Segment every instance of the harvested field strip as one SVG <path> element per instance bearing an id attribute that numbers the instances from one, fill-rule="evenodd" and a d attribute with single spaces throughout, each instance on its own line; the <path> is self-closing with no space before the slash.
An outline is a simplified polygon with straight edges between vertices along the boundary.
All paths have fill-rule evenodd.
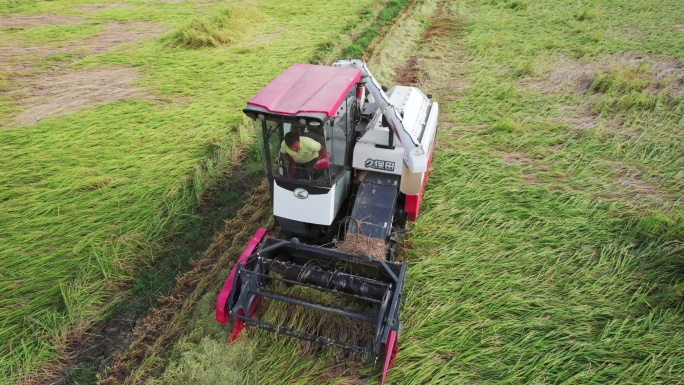
<path id="1" fill-rule="evenodd" d="M 26 106 L 26 110 L 13 116 L 15 125 L 24 125 L 38 122 L 51 115 L 80 109 L 122 99 L 145 98 L 148 94 L 141 88 L 130 85 L 139 79 L 139 74 L 131 68 L 121 67 L 119 68 L 95 69 L 75 72 L 71 71 L 55 74 L 42 79 L 40 83 L 34 86 L 25 87 L 17 91 L 11 92 L 7 95 L 16 96 L 21 93 L 19 107 Z"/>
<path id="2" fill-rule="evenodd" d="M 148 381 L 147 384 L 170 384 L 191 382 L 202 384 L 210 384 L 218 382 L 249 383 L 356 384 L 365 383 L 377 373 L 378 365 L 369 365 L 360 358 L 345 352 L 322 349 L 268 333 L 247 333 L 231 345 L 224 345 L 230 334 L 230 328 L 219 324 L 214 320 L 213 309 L 216 293 L 222 284 L 221 279 L 217 282 L 212 282 L 213 290 L 209 289 L 198 303 L 184 335 L 179 340 L 173 348 L 173 357 L 179 359 L 170 363 L 162 374 Z M 420 33 L 415 33 L 416 21 L 405 15 L 399 15 L 399 22 L 408 24 L 404 26 L 393 25 L 390 33 L 400 37 L 404 28 L 408 28 L 414 35 L 413 39 L 420 39 Z M 429 18 L 435 10 L 436 2 L 430 1 L 410 3 L 410 10 L 421 9 L 416 14 L 424 18 Z M 354 333 L 354 329 L 350 329 L 343 322 L 327 326 L 344 335 Z M 217 369 L 215 356 L 225 357 Z M 298 356 L 301 360 L 297 363 L 284 357 Z M 264 200 L 262 207 L 267 210 L 272 210 Z M 269 313 L 269 318 L 278 318 L 277 309 L 275 314 Z M 404 43 L 415 46 L 415 42 L 409 40 Z M 223 271 L 223 277 L 228 276 L 229 270 Z M 322 320 L 316 319 L 315 325 L 319 325 Z M 301 322 L 307 322 L 302 319 L 297 319 Z M 323 320 L 333 321 L 332 318 Z M 409 53 L 410 49 L 403 51 Z"/>
<path id="3" fill-rule="evenodd" d="M 95 56 L 86 56 L 69 64 L 80 70 L 129 67 L 139 68 L 141 77 L 136 84 L 155 96 L 155 100 L 126 99 L 43 120 L 38 124 L 5 129 L 0 132 L 0 150 L 3 166 L 0 172 L 0 258 L 3 274 L 0 290 L 0 314 L 4 324 L 0 334 L 0 371 L 4 381 L 29 380 L 43 361 L 55 357 L 54 347 L 79 336 L 123 296 L 119 291 L 139 266 L 155 261 L 160 236 L 172 233 L 190 216 L 192 207 L 216 175 L 235 166 L 230 154 L 246 144 L 235 129 L 242 120 L 240 113 L 246 96 L 295 61 L 307 61 L 316 54 L 322 41 L 336 40 L 345 27 L 357 18 L 357 13 L 375 2 L 341 1 L 322 4 L 262 1 L 251 5 L 266 16 L 258 28 L 251 29 L 240 43 L 224 48 L 191 50 L 165 48 L 162 39 L 119 47 Z M 190 2 L 181 4 L 149 4 L 146 8 L 155 10 L 139 16 L 153 21 L 164 18 L 182 27 L 195 5 Z M 212 4 L 201 7 L 206 14 L 219 13 L 226 4 Z M 46 1 L 32 11 L 54 12 L 57 5 Z M 108 17 L 130 9 L 109 9 L 91 17 Z M 313 23 L 297 16 L 303 11 L 321 22 Z"/>
<path id="4" fill-rule="evenodd" d="M 215 241 L 200 260 L 195 262 L 193 270 L 179 277 L 176 288 L 172 294 L 162 300 L 163 306 L 149 314 L 142 326 L 136 330 L 136 339 L 123 353 L 116 357 L 114 364 L 101 384 L 120 383 L 124 380 L 128 383 L 138 383 L 152 372 L 164 366 L 160 353 L 164 351 L 168 343 L 174 340 L 184 328 L 184 320 L 213 280 L 220 280 L 227 267 L 231 268 L 236 256 L 240 253 L 258 227 L 268 227 L 271 220 L 270 208 L 264 206 L 262 202 L 268 199 L 268 185 L 264 182 L 254 190 L 250 199 L 234 219 L 226 223 L 226 229 Z"/>
<path id="5" fill-rule="evenodd" d="M 180 363 L 165 368 L 161 377 L 149 379 L 146 383 L 178 383 L 197 382 L 211 384 L 219 382 L 239 383 L 244 376 L 244 372 L 251 361 L 250 357 L 254 350 L 249 342 L 244 343 L 240 342 L 229 347 L 221 342 L 217 342 L 212 338 L 204 338 L 208 335 L 219 335 L 218 339 L 223 342 L 228 338 L 229 329 L 214 322 L 213 315 L 205 312 L 213 312 L 216 286 L 222 285 L 221 279 L 227 275 L 239 251 L 230 249 L 222 258 L 217 267 L 227 261 L 226 269 L 219 274 L 219 281 L 207 282 L 207 291 L 197 291 L 193 296 L 202 295 L 200 302 L 188 301 L 182 306 L 202 312 L 198 320 L 196 313 L 188 322 L 186 319 L 188 315 L 174 318 L 174 323 L 187 323 L 182 329 L 190 335 L 185 335 L 172 351 L 174 355 L 186 347 L 194 348 L 196 340 L 201 345 L 199 352 L 184 352 Z M 125 380 L 126 383 L 138 383 L 165 366 L 162 360 L 168 353 L 167 340 L 163 334 L 158 340 L 143 338 L 133 345 L 118 358 L 112 374 L 105 382 L 110 383 L 128 370 L 133 371 Z M 227 230 L 217 242 L 222 242 L 226 238 L 232 238 L 234 231 L 232 223 L 241 224 L 238 220 L 230 222 Z M 267 212 L 272 211 L 263 198 L 249 203 Z M 137 333 L 147 336 L 148 331 L 152 332 L 151 336 L 158 335 L 153 331 L 156 320 L 153 319 L 151 327 L 144 326 Z M 356 375 L 356 369 L 351 370 L 339 361 L 336 365 L 346 375 Z M 146 351 L 152 351 L 154 355 L 145 357 L 141 364 L 139 360 L 142 346 Z M 216 360 L 206 361 L 208 355 L 216 358 L 221 356 L 220 366 Z M 310 347 L 304 346 L 304 352 L 311 353 Z M 244 229 L 256 230 L 256 226 L 249 226 Z M 356 381 L 351 377 L 346 376 L 346 380 Z M 176 333 L 179 329 L 175 327 L 170 327 Z M 330 373 L 326 372 L 324 378 L 329 378 Z M 345 360 L 350 357 L 344 354 Z M 318 373 L 315 378 L 320 379 Z M 174 302 L 172 307 L 178 304 Z M 123 368 L 121 372 L 116 371 Z"/>

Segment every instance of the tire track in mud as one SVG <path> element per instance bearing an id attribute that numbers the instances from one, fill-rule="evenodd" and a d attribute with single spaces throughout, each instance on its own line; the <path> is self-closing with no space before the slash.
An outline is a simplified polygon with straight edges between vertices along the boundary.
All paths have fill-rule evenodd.
<path id="1" fill-rule="evenodd" d="M 247 240 L 258 226 L 265 226 L 270 218 L 268 209 L 262 202 L 268 202 L 267 187 L 260 178 L 252 178 L 243 166 L 245 155 L 244 151 L 238 151 L 230 155 L 231 168 L 201 199 L 194 211 L 199 220 L 199 235 L 192 235 L 198 230 L 192 227 L 189 236 L 173 236 L 171 241 L 179 248 L 171 251 L 172 255 L 183 253 L 194 257 L 187 267 L 168 266 L 177 262 L 161 259 L 143 274 L 143 278 L 166 269 L 184 273 L 177 276 L 167 289 L 152 289 L 156 292 L 167 292 L 158 297 L 139 291 L 134 291 L 128 299 L 115 308 L 111 315 L 103 322 L 78 335 L 69 336 L 59 352 L 63 360 L 46 366 L 44 373 L 22 383 L 49 384 L 88 384 L 98 382 L 94 375 L 99 372 L 100 378 L 105 377 L 106 383 L 119 383 L 135 368 L 142 366 L 142 362 L 162 351 L 165 342 L 173 340 L 182 319 L 209 285 L 216 281 L 215 277 L 221 269 L 231 265 L 231 259 L 236 249 L 240 251 L 246 241 L 240 238 L 243 230 Z M 225 196 L 238 196 L 227 201 Z"/>
<path id="2" fill-rule="evenodd" d="M 268 185 L 265 180 L 260 185 L 253 189 L 250 198 L 234 218 L 226 223 L 226 230 L 218 235 L 215 240 L 201 258 L 193 263 L 193 269 L 178 278 L 176 287 L 171 294 L 160 299 L 162 306 L 152 311 L 144 320 L 142 324 L 133 330 L 134 340 L 127 349 L 117 355 L 105 378 L 98 383 L 102 384 L 139 383 L 140 379 L 164 366 L 159 355 L 183 330 L 182 321 L 209 287 L 215 284 L 220 272 L 232 266 L 253 234 L 258 228 L 267 226 L 271 218 L 268 193 Z M 135 370 L 135 378 L 129 377 Z"/>

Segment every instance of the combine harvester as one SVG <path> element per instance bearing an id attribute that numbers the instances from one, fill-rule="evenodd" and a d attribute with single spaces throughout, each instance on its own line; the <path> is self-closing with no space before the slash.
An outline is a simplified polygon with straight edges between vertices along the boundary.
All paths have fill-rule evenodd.
<path id="1" fill-rule="evenodd" d="M 336 61 L 332 66 L 297 64 L 291 66 L 250 99 L 244 111 L 254 122 L 269 182 L 274 216 L 283 239 L 275 238 L 268 229 L 258 229 L 227 278 L 217 300 L 216 317 L 219 322 L 232 324 L 231 343 L 245 326 L 254 326 L 320 344 L 338 346 L 358 352 L 367 359 L 382 359 L 382 385 L 398 351 L 397 338 L 400 331 L 399 311 L 407 265 L 393 261 L 394 250 L 407 221 L 413 221 L 417 217 L 434 147 L 439 106 L 415 87 L 395 86 L 386 94 L 361 60 Z M 311 326 L 297 318 L 305 312 L 317 314 Z M 274 321 L 267 315 L 273 310 L 287 319 Z M 359 245 L 367 245 L 368 249 L 359 249 Z"/>

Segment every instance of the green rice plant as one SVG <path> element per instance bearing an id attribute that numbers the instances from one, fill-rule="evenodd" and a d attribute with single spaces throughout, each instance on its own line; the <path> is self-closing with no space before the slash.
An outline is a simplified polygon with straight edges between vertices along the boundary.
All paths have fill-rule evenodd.
<path id="1" fill-rule="evenodd" d="M 325 62 L 327 57 L 337 51 L 338 51 L 336 47 L 338 45 L 332 41 L 327 41 L 320 44 L 318 48 L 317 52 L 314 57 L 310 62 L 314 64 Z"/>
<path id="2" fill-rule="evenodd" d="M 369 45 L 380 33 L 379 31 L 393 20 L 408 3 L 408 0 L 390 0 L 384 3 L 375 20 L 371 26 L 364 29 L 362 33 L 354 39 L 352 43 L 341 52 L 341 57 L 348 58 L 361 58 Z M 367 12 L 366 17 L 372 16 L 373 15 Z"/>
<path id="3" fill-rule="evenodd" d="M 488 3 L 495 6 L 511 9 L 517 11 L 520 10 L 526 10 L 529 5 L 529 0 L 492 0 Z"/>
<path id="4" fill-rule="evenodd" d="M 68 52 L 66 53 L 61 53 L 50 55 L 43 60 L 46 66 L 63 63 L 65 62 L 69 62 L 77 58 L 77 54 L 73 52 Z"/>
<path id="5" fill-rule="evenodd" d="M 379 33 L 377 29 L 373 28 L 366 28 L 361 34 L 355 41 L 342 52 L 342 57 L 351 58 L 360 58 L 363 54 L 365 52 L 365 48 L 377 37 Z"/>
<path id="6" fill-rule="evenodd" d="M 22 28 L 9 28 L 2 30 L 3 41 L 16 42 L 23 44 L 46 44 L 63 45 L 70 41 L 94 37 L 103 31 L 103 27 L 96 25 L 83 24 L 85 25 L 44 25 Z"/>
<path id="7" fill-rule="evenodd" d="M 519 77 L 521 78 L 530 76 L 534 74 L 534 61 L 532 60 L 526 60 L 526 61 L 519 63 L 515 68 L 514 72 L 514 76 Z"/>
<path id="8" fill-rule="evenodd" d="M 9 89 L 10 83 L 8 77 L 9 79 L 9 73 L 8 75 L 7 71 L 1 70 L 0 73 L 0 91 L 6 91 Z M 1 117 L 4 114 L 0 114 Z"/>
<path id="9" fill-rule="evenodd" d="M 513 0 L 506 3 L 508 8 L 518 11 L 521 10 L 526 10 L 529 6 L 529 0 Z"/>
<path id="10" fill-rule="evenodd" d="M 195 49 L 205 47 L 214 47 L 233 44 L 241 40 L 251 27 L 263 20 L 264 15 L 256 9 L 251 7 L 239 7 L 235 6 L 221 12 L 217 15 L 210 18 L 202 17 L 194 19 L 189 25 L 168 35 L 164 38 L 168 46 Z"/>
<path id="11" fill-rule="evenodd" d="M 660 98 L 656 95 L 644 92 L 635 92 L 633 91 L 621 96 L 616 100 L 610 103 L 610 106 L 616 111 L 632 111 L 636 110 L 647 111 L 652 110 L 658 103 Z M 601 109 L 602 103 L 600 102 L 596 104 L 596 109 Z"/>
<path id="12" fill-rule="evenodd" d="M 16 105 L 14 107 L 13 99 L 8 96 L 0 96 L 0 124 L 4 125 L 9 123 L 9 119 L 5 118 L 9 115 L 17 111 Z M 4 86 L 9 88 L 9 83 L 4 83 L 0 78 L 0 90 Z"/>
<path id="13" fill-rule="evenodd" d="M 377 20 L 378 25 L 382 26 L 386 25 L 395 19 L 395 18 L 404 7 L 408 4 L 408 0 L 389 0 L 385 5 L 378 15 Z"/>
<path id="14" fill-rule="evenodd" d="M 651 85 L 649 81 L 638 76 L 639 72 L 640 71 L 620 70 L 614 72 L 597 74 L 590 88 L 591 91 L 603 93 L 611 91 L 618 92 L 642 91 Z"/>
<path id="15" fill-rule="evenodd" d="M 595 9 L 593 8 L 584 8 L 579 12 L 574 15 L 575 20 L 582 22 L 582 21 L 586 21 L 595 19 L 597 17 L 597 13 Z"/>
<path id="16" fill-rule="evenodd" d="M 655 212 L 638 219 L 634 223 L 630 223 L 628 227 L 634 232 L 634 237 L 643 242 L 652 239 L 658 239 L 662 241 L 675 241 L 684 237 L 684 222 L 682 221 L 681 214 L 677 216 L 668 215 L 661 212 Z"/>
<path id="17" fill-rule="evenodd" d="M 617 70 L 619 71 L 597 74 L 590 88 L 591 91 L 603 94 L 594 107 L 598 111 L 607 111 L 616 112 L 636 110 L 652 110 L 659 102 L 663 97 L 655 93 L 652 89 L 659 86 L 658 84 L 653 84 L 652 78 L 646 62 L 642 62 L 636 69 Z"/>
<path id="18" fill-rule="evenodd" d="M 658 4 L 654 1 L 650 1 L 646 0 L 648 1 L 642 1 L 636 2 L 632 4 L 632 10 L 636 12 L 646 12 L 651 11 L 657 8 Z"/>
<path id="19" fill-rule="evenodd" d="M 518 126 L 509 118 L 503 118 L 498 121 L 485 131 L 487 133 L 511 133 L 515 132 L 519 130 Z"/>

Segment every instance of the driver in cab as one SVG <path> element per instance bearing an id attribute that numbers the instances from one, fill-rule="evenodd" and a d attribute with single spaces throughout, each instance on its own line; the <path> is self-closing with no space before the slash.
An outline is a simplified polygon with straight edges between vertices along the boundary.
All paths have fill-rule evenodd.
<path id="1" fill-rule="evenodd" d="M 329 165 L 329 158 L 325 148 L 322 144 L 311 138 L 307 137 L 300 137 L 297 132 L 289 131 L 285 136 L 280 148 L 280 154 L 290 179 L 314 179 L 320 175 L 322 170 L 326 169 Z"/>

